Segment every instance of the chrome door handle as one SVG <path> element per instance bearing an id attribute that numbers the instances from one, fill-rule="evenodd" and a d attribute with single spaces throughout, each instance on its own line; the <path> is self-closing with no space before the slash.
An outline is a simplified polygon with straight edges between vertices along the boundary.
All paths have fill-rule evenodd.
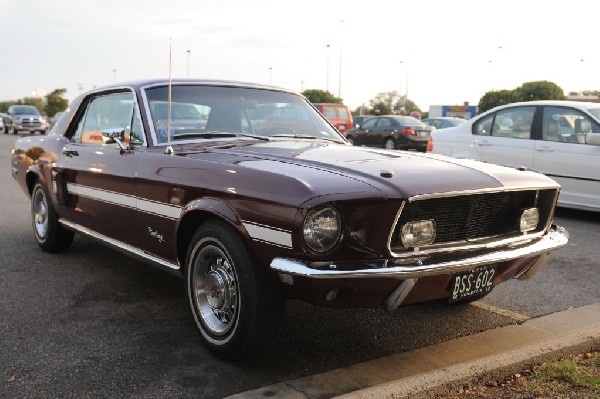
<path id="1" fill-rule="evenodd" d="M 552 148 L 548 147 L 543 147 L 539 148 L 536 148 L 536 151 L 541 152 L 553 152 L 554 150 Z"/>
<path id="2" fill-rule="evenodd" d="M 476 142 L 476 145 L 479 146 L 491 146 L 493 145 L 489 142 L 485 141 L 480 141 Z"/>

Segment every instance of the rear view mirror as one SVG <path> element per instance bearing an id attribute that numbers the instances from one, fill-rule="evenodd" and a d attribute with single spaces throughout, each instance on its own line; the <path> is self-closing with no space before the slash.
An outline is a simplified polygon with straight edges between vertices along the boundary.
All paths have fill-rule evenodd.
<path id="1" fill-rule="evenodd" d="M 112 128 L 110 129 L 106 129 L 102 130 L 102 136 L 107 138 L 106 144 L 112 144 L 117 143 L 121 150 L 126 150 L 127 148 L 123 142 L 125 138 L 125 129 L 121 128 Z"/>
<path id="2" fill-rule="evenodd" d="M 585 119 L 579 119 L 575 120 L 575 133 L 586 133 L 591 131 L 591 124 L 589 120 Z"/>

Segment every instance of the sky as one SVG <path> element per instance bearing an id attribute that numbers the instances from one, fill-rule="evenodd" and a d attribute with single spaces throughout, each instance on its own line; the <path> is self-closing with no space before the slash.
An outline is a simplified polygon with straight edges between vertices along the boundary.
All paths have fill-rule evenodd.
<path id="1" fill-rule="evenodd" d="M 565 92 L 600 89 L 600 57 L 596 19 L 600 9 L 600 0 L 545 1 L 529 0 L 373 0 L 367 1 L 343 0 L 162 0 L 0 0 L 0 33 L 3 44 L 0 66 L 0 101 L 13 100 L 61 88 L 67 88 L 67 98 L 72 99 L 82 92 L 116 82 L 148 78 L 167 78 L 169 70 L 169 44 L 172 50 L 172 76 L 195 78 L 234 80 L 275 85 L 297 91 L 308 89 L 329 90 L 353 109 L 366 104 L 381 92 L 400 91 L 426 112 L 430 105 L 462 105 L 465 101 L 475 106 L 487 91 L 515 88 L 527 81 L 547 80 L 558 84 Z"/>

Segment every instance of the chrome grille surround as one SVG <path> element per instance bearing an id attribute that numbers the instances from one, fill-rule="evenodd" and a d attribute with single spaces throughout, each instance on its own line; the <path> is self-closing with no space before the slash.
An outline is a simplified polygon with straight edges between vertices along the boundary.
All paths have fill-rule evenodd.
<path id="1" fill-rule="evenodd" d="M 508 189 L 493 189 L 418 195 L 410 198 L 401 205 L 388 239 L 388 249 L 391 255 L 398 258 L 411 258 L 435 254 L 521 244 L 543 236 L 550 227 L 560 188 L 544 186 L 545 187 L 519 187 Z M 402 246 L 399 233 L 404 223 L 422 219 L 433 219 L 437 223 L 436 238 L 433 244 L 415 249 L 407 249 Z M 516 226 L 521 209 L 530 207 L 540 207 L 540 223 L 536 229 L 526 234 L 520 232 Z"/>

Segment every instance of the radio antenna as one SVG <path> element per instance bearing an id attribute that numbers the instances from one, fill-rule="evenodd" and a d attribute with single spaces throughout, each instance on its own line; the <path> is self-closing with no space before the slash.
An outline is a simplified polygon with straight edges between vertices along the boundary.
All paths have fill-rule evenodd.
<path id="1" fill-rule="evenodd" d="M 167 124 L 167 142 L 168 144 L 165 150 L 165 154 L 174 155 L 174 150 L 171 144 L 171 115 L 172 93 L 172 52 L 171 37 L 169 40 L 169 62 L 168 85 L 168 101 Z"/>

